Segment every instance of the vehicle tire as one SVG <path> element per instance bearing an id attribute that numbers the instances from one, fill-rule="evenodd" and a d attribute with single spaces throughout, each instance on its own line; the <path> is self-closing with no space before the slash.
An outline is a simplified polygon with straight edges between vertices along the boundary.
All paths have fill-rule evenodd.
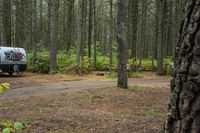
<path id="1" fill-rule="evenodd" d="M 10 77 L 11 76 L 14 74 L 11 72 L 8 73 Z"/>

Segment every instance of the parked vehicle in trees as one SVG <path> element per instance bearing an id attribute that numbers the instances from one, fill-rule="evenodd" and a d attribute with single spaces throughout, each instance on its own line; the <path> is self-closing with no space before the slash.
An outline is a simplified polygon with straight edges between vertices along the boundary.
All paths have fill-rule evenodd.
<path id="1" fill-rule="evenodd" d="M 14 73 L 20 74 L 18 73 L 21 72 L 25 71 L 27 67 L 26 52 L 24 48 L 8 47 L 0 47 L 0 69 L 3 73 L 6 72 L 4 73 L 9 73 L 9 75 L 11 75 Z"/>

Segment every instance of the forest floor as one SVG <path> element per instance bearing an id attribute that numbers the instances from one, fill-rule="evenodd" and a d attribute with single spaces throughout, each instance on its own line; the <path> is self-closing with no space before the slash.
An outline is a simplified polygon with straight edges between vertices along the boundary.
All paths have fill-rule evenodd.
<path id="1" fill-rule="evenodd" d="M 3 95 L 0 96 L 0 121 L 19 121 L 27 123 L 30 126 L 23 132 L 34 133 L 58 133 L 75 132 L 79 133 L 86 132 L 120 132 L 143 133 L 151 133 L 159 132 L 163 125 L 165 116 L 169 93 L 169 81 L 170 77 L 161 77 L 154 75 L 151 73 L 145 73 L 143 79 L 129 79 L 129 90 L 121 90 L 112 86 L 116 86 L 116 79 L 109 79 L 105 77 L 99 77 L 94 74 L 86 76 L 80 77 L 61 75 L 50 75 L 25 73 L 22 77 L 0 77 L 1 82 L 8 82 L 12 85 L 13 89 L 9 90 Z"/>

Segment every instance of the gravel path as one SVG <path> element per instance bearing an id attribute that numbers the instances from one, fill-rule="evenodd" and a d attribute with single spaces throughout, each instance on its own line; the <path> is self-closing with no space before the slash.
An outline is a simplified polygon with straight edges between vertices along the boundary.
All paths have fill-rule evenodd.
<path id="1" fill-rule="evenodd" d="M 3 101 L 14 100 L 18 100 L 31 97 L 34 96 L 38 96 L 55 93 L 72 92 L 76 92 L 89 89 L 99 89 L 108 87 L 112 87 L 116 86 L 117 82 L 115 81 L 87 81 L 81 80 L 83 81 L 71 81 L 61 82 L 49 84 L 41 85 L 37 86 L 25 87 L 12 89 L 7 91 L 5 94 L 1 95 L 0 96 L 0 100 Z M 162 78 L 154 79 L 130 79 L 129 81 L 129 85 L 134 85 L 139 86 L 157 88 L 155 87 L 161 88 L 165 87 L 164 88 L 168 87 L 169 89 L 170 78 L 168 77 L 160 77 Z"/>

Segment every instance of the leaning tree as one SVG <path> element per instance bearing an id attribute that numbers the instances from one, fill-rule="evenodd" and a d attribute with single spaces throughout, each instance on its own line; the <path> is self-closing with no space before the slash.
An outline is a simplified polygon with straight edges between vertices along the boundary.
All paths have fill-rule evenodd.
<path id="1" fill-rule="evenodd" d="M 171 83 L 171 92 L 170 103 L 168 108 L 169 112 L 166 122 L 164 132 L 167 133 L 200 133 L 200 0 L 191 0 L 188 1 L 185 13 L 185 16 L 181 26 L 180 35 L 180 40 L 177 47 L 176 52 L 176 56 L 174 73 L 174 77 Z"/>

